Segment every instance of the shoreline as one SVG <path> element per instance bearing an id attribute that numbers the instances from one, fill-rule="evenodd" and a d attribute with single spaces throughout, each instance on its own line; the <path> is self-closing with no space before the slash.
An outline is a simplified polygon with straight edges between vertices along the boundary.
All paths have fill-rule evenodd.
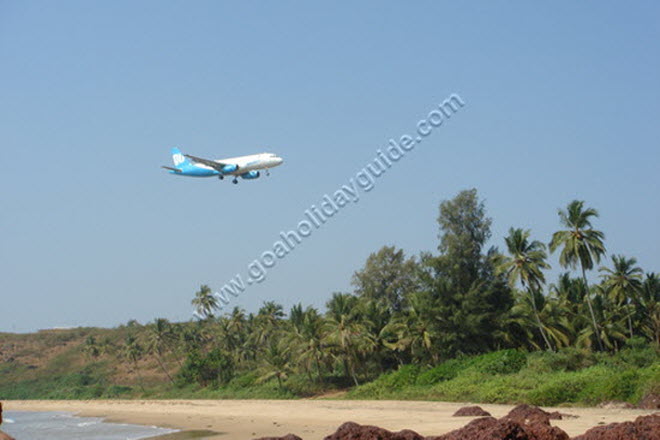
<path id="1" fill-rule="evenodd" d="M 453 417 L 453 413 L 460 408 L 475 403 L 461 402 L 328 400 L 103 400 L 81 401 L 4 401 L 5 411 L 66 411 L 82 417 L 102 417 L 106 421 L 155 426 L 180 430 L 181 432 L 153 438 L 160 440 L 206 439 L 247 440 L 262 437 L 282 436 L 292 432 L 306 440 L 320 440 L 332 433 L 343 423 L 349 421 L 382 427 L 393 431 L 411 429 L 425 436 L 440 435 L 464 426 L 473 418 L 467 417 Z M 598 425 L 634 420 L 637 416 L 652 414 L 658 411 L 650 410 L 611 408 L 568 407 L 542 407 L 546 410 L 571 414 L 579 417 L 553 421 L 553 425 L 561 428 L 571 436 L 576 436 Z M 516 405 L 478 404 L 495 417 L 502 417 Z"/>

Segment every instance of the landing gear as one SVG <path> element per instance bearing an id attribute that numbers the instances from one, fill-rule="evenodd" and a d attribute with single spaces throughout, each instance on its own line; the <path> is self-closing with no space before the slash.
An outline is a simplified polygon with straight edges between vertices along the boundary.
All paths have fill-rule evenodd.
<path id="1" fill-rule="evenodd" d="M 269 169 L 266 169 L 266 175 L 269 176 L 270 176 L 270 172 Z"/>
<path id="2" fill-rule="evenodd" d="M 238 182 L 237 178 L 234 178 L 232 182 L 233 184 L 237 184 Z"/>
<path id="3" fill-rule="evenodd" d="M 224 175 L 221 174 L 217 177 L 221 180 L 225 179 L 224 178 Z"/>

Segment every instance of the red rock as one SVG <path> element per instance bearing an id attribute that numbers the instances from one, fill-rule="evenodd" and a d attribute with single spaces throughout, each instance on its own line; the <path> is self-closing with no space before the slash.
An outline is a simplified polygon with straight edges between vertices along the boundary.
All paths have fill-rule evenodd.
<path id="1" fill-rule="evenodd" d="M 0 432 L 0 440 L 15 440 L 14 438 L 1 431 Z"/>
<path id="2" fill-rule="evenodd" d="M 509 412 L 506 418 L 516 421 L 524 425 L 527 422 L 535 422 L 550 425 L 550 413 L 547 412 L 535 406 L 523 404 L 515 407 Z"/>
<path id="3" fill-rule="evenodd" d="M 336 432 L 328 436 L 323 440 L 424 440 L 424 437 L 413 431 L 409 430 L 405 430 L 397 432 L 392 432 L 380 427 L 366 425 L 362 425 L 352 422 L 348 422 L 341 425 Z"/>
<path id="4" fill-rule="evenodd" d="M 496 419 L 492 417 L 483 417 L 474 420 L 464 427 L 441 436 L 435 437 L 427 437 L 426 440 L 569 440 L 568 435 L 562 430 L 556 427 L 551 426 L 547 417 L 544 419 L 540 417 L 534 412 L 527 411 L 525 414 L 536 414 L 532 419 L 526 418 L 521 422 L 507 416 L 500 419 Z M 514 416 L 519 413 L 522 414 L 522 411 L 518 411 Z"/>
<path id="5" fill-rule="evenodd" d="M 548 416 L 550 420 L 555 420 L 574 419 L 579 418 L 579 416 L 571 414 L 565 413 L 561 413 L 556 411 L 554 412 L 548 413 Z"/>
<path id="6" fill-rule="evenodd" d="M 491 416 L 491 414 L 478 406 L 466 406 L 468 407 L 463 407 L 456 411 L 453 415 L 455 417 L 466 417 L 470 416 L 472 417 Z"/>
<path id="7" fill-rule="evenodd" d="M 529 436 L 525 431 L 520 424 L 512 420 L 498 419 L 491 417 L 484 417 L 473 420 L 464 427 L 441 436 L 433 437 L 428 437 L 424 440 L 531 440 Z"/>
<path id="8" fill-rule="evenodd" d="M 407 429 L 405 429 L 398 432 L 394 433 L 393 439 L 400 440 L 424 440 L 424 437 L 417 433 L 417 432 Z"/>
<path id="9" fill-rule="evenodd" d="M 660 414 L 657 413 L 649 416 L 640 416 L 633 422 L 615 423 L 603 426 L 592 428 L 582 435 L 574 438 L 573 440 L 660 440 Z"/>
<path id="10" fill-rule="evenodd" d="M 293 434 L 288 434 L 282 437 L 265 437 L 255 440 L 302 440 L 301 438 Z"/>
<path id="11" fill-rule="evenodd" d="M 643 398 L 638 405 L 637 408 L 644 409 L 660 409 L 660 395 L 656 394 L 649 394 Z"/>

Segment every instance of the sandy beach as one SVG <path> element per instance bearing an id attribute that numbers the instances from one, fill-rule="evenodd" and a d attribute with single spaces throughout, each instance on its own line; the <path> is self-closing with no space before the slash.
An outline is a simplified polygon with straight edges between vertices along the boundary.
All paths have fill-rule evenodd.
<path id="1" fill-rule="evenodd" d="M 221 434 L 204 437 L 210 439 L 243 440 L 266 436 L 274 436 L 294 433 L 306 440 L 318 440 L 335 431 L 340 424 L 347 421 L 377 425 L 391 430 L 412 429 L 423 435 L 439 435 L 464 426 L 471 418 L 451 417 L 455 411 L 468 403 L 389 401 L 351 401 L 319 400 L 276 401 L 258 400 L 108 400 L 100 401 L 5 401 L 5 409 L 9 411 L 67 411 L 83 416 L 104 417 L 108 420 L 173 428 L 185 430 L 211 430 Z M 581 408 L 547 408 L 543 409 L 562 411 L 579 417 L 552 422 L 572 436 L 580 434 L 597 425 L 633 420 L 638 416 L 651 414 L 655 411 L 628 409 Z M 504 416 L 514 405 L 485 405 L 479 405 L 496 417 Z"/>

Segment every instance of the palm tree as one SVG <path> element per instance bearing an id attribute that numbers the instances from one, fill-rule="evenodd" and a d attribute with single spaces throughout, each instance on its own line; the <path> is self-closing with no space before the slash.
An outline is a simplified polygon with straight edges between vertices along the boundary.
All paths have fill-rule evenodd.
<path id="1" fill-rule="evenodd" d="M 142 357 L 144 352 L 142 347 L 137 340 L 133 335 L 126 336 L 123 353 L 125 359 L 129 361 L 132 365 L 138 376 L 139 385 L 143 392 L 145 392 L 142 376 L 138 364 L 139 361 Z"/>
<path id="2" fill-rule="evenodd" d="M 91 335 L 87 337 L 83 350 L 87 356 L 91 359 L 97 359 L 100 355 L 101 351 L 94 336 Z"/>
<path id="3" fill-rule="evenodd" d="M 386 347 L 397 352 L 409 352 L 411 358 L 418 362 L 430 362 L 434 364 L 439 362 L 438 351 L 433 349 L 438 335 L 437 325 L 438 318 L 433 296 L 427 292 L 423 291 L 411 294 L 408 298 L 408 305 L 404 313 L 400 314 L 393 318 L 386 328 L 390 332 L 394 334 L 394 340 L 385 343 Z"/>
<path id="4" fill-rule="evenodd" d="M 170 374 L 164 365 L 162 357 L 163 357 L 163 353 L 168 346 L 168 342 L 170 338 L 170 328 L 169 321 L 163 318 L 159 318 L 154 321 L 154 323 L 148 327 L 147 336 L 147 351 L 155 356 L 158 363 L 161 368 L 170 381 L 170 382 L 174 383 L 174 381 Z"/>
<path id="5" fill-rule="evenodd" d="M 568 206 L 566 210 L 559 210 L 560 223 L 567 229 L 555 232 L 550 243 L 550 250 L 553 254 L 558 248 L 562 247 L 559 260 L 561 266 L 574 269 L 580 265 L 586 288 L 586 297 L 594 331 L 600 350 L 604 349 L 594 311 L 586 271 L 594 269 L 594 264 L 600 262 L 601 257 L 606 251 L 603 241 L 605 237 L 603 232 L 593 229 L 591 219 L 599 216 L 598 211 L 592 208 L 584 208 L 584 201 L 573 200 Z"/>
<path id="6" fill-rule="evenodd" d="M 197 314 L 205 319 L 213 318 L 213 312 L 217 309 L 219 305 L 218 300 L 212 292 L 211 288 L 207 285 L 201 285 L 200 290 L 195 293 L 195 297 L 191 303 L 195 307 Z"/>
<path id="7" fill-rule="evenodd" d="M 358 304 L 358 297 L 353 294 L 333 292 L 331 299 L 326 304 L 328 317 L 335 319 L 336 321 L 340 320 L 342 315 L 354 315 Z"/>
<path id="8" fill-rule="evenodd" d="M 277 341 L 271 340 L 270 342 L 264 351 L 261 359 L 262 365 L 260 369 L 262 375 L 258 378 L 257 382 L 264 382 L 269 380 L 274 377 L 275 377 L 281 390 L 283 387 L 283 380 L 286 379 L 291 371 L 290 358 L 290 349 L 281 341 Z"/>
<path id="9" fill-rule="evenodd" d="M 542 270 L 550 268 L 549 264 L 545 261 L 547 257 L 544 244 L 538 241 L 529 241 L 530 231 L 517 228 L 511 228 L 505 242 L 510 256 L 498 256 L 496 272 L 507 276 L 512 288 L 519 282 L 528 293 L 537 325 L 548 351 L 553 349 L 540 318 L 535 295 L 540 294 L 542 285 L 545 284 L 545 277 Z"/>
<path id="10" fill-rule="evenodd" d="M 636 266 L 637 262 L 636 258 L 626 258 L 621 255 L 618 256 L 614 255 L 612 257 L 613 269 L 602 267 L 598 270 L 602 273 L 603 283 L 603 287 L 607 293 L 611 301 L 618 305 L 622 305 L 628 308 L 632 308 L 632 303 L 636 298 L 642 286 L 642 277 L 643 273 L 642 269 Z M 631 313 L 628 316 L 628 326 L 630 337 L 634 337 Z"/>
<path id="11" fill-rule="evenodd" d="M 356 368 L 361 358 L 373 349 L 374 345 L 373 340 L 366 327 L 360 320 L 358 311 L 359 299 L 355 296 L 348 294 L 334 293 L 332 297 L 327 303 L 327 320 L 325 326 L 325 340 L 336 358 L 343 364 L 346 376 L 352 378 L 355 385 L 359 385 Z"/>
<path id="12" fill-rule="evenodd" d="M 115 347 L 113 342 L 110 338 L 106 336 L 99 341 L 97 341 L 97 344 L 100 356 L 109 354 L 113 351 Z"/>
<path id="13" fill-rule="evenodd" d="M 596 336 L 592 326 L 583 328 L 576 341 L 578 346 L 588 348 L 592 348 L 592 343 L 593 339 L 602 341 L 604 348 L 609 350 L 616 351 L 625 343 L 626 337 L 626 321 L 630 313 L 629 309 L 610 300 L 604 291 L 603 286 L 598 285 L 594 287 L 598 294 L 594 298 L 596 309 L 602 312 L 602 323 L 597 327 L 598 333 Z"/>
<path id="14" fill-rule="evenodd" d="M 639 302 L 638 307 L 643 317 L 642 322 L 642 328 L 647 337 L 655 343 L 660 344 L 660 276 L 654 273 L 651 273 L 646 275 L 639 294 Z"/>
<path id="15" fill-rule="evenodd" d="M 275 333 L 279 328 L 285 316 L 283 306 L 272 301 L 266 301 L 259 310 L 255 319 L 255 326 L 251 334 L 252 343 L 256 344 L 258 347 L 264 345 Z"/>
<path id="16" fill-rule="evenodd" d="M 301 305 L 295 305 L 292 309 L 290 315 L 291 330 L 286 338 L 291 346 L 295 348 L 295 362 L 300 366 L 302 370 L 306 371 L 311 380 L 311 372 L 315 368 L 317 372 L 317 379 L 320 383 L 323 379 L 323 365 L 326 358 L 326 352 L 324 342 L 324 320 L 317 310 L 311 307 L 303 310 Z"/>
<path id="17" fill-rule="evenodd" d="M 570 330 L 570 340 L 568 345 L 574 345 L 578 335 L 584 327 L 591 327 L 591 320 L 587 308 L 586 299 L 586 287 L 582 278 L 572 278 L 569 272 L 564 272 L 559 277 L 557 283 L 550 286 L 550 291 L 549 295 L 555 298 L 558 307 L 562 310 L 564 316 L 570 324 L 566 327 Z"/>

